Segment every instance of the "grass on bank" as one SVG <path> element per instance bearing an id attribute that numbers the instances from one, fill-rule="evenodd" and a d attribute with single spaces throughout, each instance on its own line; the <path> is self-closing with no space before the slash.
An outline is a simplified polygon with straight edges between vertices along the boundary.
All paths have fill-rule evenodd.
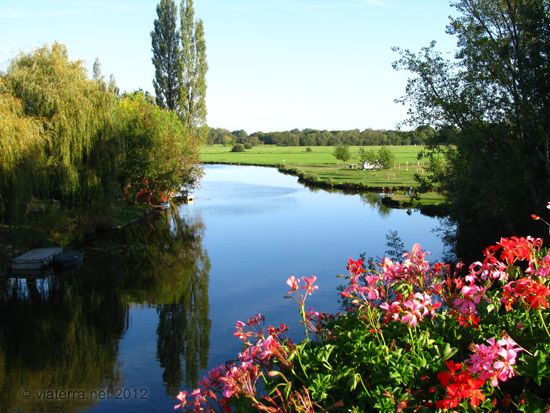
<path id="1" fill-rule="evenodd" d="M 335 146 L 320 146 L 305 147 L 301 146 L 285 147 L 270 145 L 257 146 L 244 152 L 231 152 L 231 146 L 212 145 L 201 148 L 201 161 L 205 163 L 224 163 L 250 165 L 283 166 L 288 169 L 293 168 L 305 174 L 310 175 L 323 182 L 328 182 L 338 185 L 349 183 L 364 185 L 375 188 L 408 188 L 417 186 L 413 175 L 425 173 L 426 164 L 422 161 L 418 161 L 417 156 L 422 146 L 388 146 L 395 158 L 394 166 L 386 170 L 362 170 L 359 158 L 359 147 L 350 147 L 351 158 L 347 163 L 338 162 L 333 154 Z M 444 202 L 443 194 L 433 192 L 422 194 L 421 199 L 422 204 L 438 205 Z M 406 195 L 401 195 L 394 199 L 400 202 L 405 202 L 410 198 Z M 368 150 L 378 151 L 379 146 L 363 147 Z M 349 164 L 357 164 L 355 169 L 350 168 Z"/>

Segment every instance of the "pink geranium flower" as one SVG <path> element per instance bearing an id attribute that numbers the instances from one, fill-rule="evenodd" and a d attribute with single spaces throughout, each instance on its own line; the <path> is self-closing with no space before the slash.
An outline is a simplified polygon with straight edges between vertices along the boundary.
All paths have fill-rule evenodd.
<path id="1" fill-rule="evenodd" d="M 301 287 L 302 289 L 306 289 L 310 296 L 314 290 L 318 289 L 318 286 L 315 286 L 313 285 L 317 278 L 313 275 L 312 274 L 309 278 L 305 277 L 303 277 L 301 278 L 305 281 L 306 285 Z"/>
<path id="2" fill-rule="evenodd" d="M 411 326 L 415 326 L 418 322 L 422 320 L 424 315 L 428 314 L 428 310 L 423 304 L 423 303 L 415 299 L 411 300 L 408 300 L 403 303 L 404 310 L 404 314 L 401 319 L 403 323 L 408 324 Z"/>
<path id="3" fill-rule="evenodd" d="M 287 279 L 286 284 L 291 288 L 288 293 L 290 294 L 294 291 L 298 290 L 300 281 L 295 278 L 295 276 L 292 276 Z"/>
<path id="4" fill-rule="evenodd" d="M 180 391 L 178 395 L 177 394 L 177 399 L 180 400 L 181 403 L 174 406 L 174 410 L 176 410 L 185 406 L 187 402 L 186 401 L 187 391 Z"/>
<path id="5" fill-rule="evenodd" d="M 483 344 L 475 345 L 475 351 L 471 358 L 465 361 L 471 365 L 470 370 L 473 373 L 479 373 L 479 379 L 486 381 L 491 379 L 491 384 L 495 387 L 499 386 L 499 381 L 505 381 L 516 374 L 512 366 L 515 365 L 517 355 L 522 349 L 518 347 L 515 341 L 508 337 L 497 341 L 493 338 L 487 340 L 488 346 Z"/>

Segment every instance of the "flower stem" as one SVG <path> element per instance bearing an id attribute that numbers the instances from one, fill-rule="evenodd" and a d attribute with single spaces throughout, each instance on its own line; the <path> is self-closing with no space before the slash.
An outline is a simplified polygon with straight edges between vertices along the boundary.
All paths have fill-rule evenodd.
<path id="1" fill-rule="evenodd" d="M 307 380 L 309 377 L 307 373 L 305 368 L 304 367 L 301 358 L 299 350 L 298 352 L 297 350 L 296 354 L 298 361 L 303 372 Z"/>
<path id="2" fill-rule="evenodd" d="M 387 348 L 383 333 L 381 332 L 380 325 L 379 321 L 377 319 L 377 315 L 374 313 L 370 304 L 366 304 L 367 310 L 367 316 L 380 344 L 382 344 L 385 349 L 387 350 Z"/>
<path id="3" fill-rule="evenodd" d="M 371 397 L 370 393 L 366 387 L 361 375 L 359 373 L 358 376 L 364 391 L 367 395 L 369 397 Z"/>
<path id="4" fill-rule="evenodd" d="M 411 348 L 413 352 L 413 353 L 416 357 L 416 349 L 415 342 L 411 327 L 408 324 L 408 329 L 411 340 Z"/>
<path id="5" fill-rule="evenodd" d="M 542 315 L 542 311 L 541 313 L 540 308 L 538 312 L 540 317 L 545 330 L 548 336 L 550 337 L 550 332 L 547 325 L 546 324 L 544 317 Z"/>
<path id="6" fill-rule="evenodd" d="M 309 333 L 306 316 L 305 312 L 304 303 L 302 303 L 304 302 L 300 303 L 299 311 L 302 318 L 303 323 L 305 330 L 305 341 L 308 342 L 309 342 Z"/>

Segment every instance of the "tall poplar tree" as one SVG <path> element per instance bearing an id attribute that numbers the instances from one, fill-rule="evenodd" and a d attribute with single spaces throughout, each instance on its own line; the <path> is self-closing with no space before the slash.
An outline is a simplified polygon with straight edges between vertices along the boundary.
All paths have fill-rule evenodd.
<path id="1" fill-rule="evenodd" d="M 103 77 L 101 71 L 101 64 L 99 60 L 99 58 L 96 58 L 93 65 L 93 79 L 96 80 L 102 80 Z"/>
<path id="2" fill-rule="evenodd" d="M 181 67 L 180 44 L 180 35 L 177 28 L 177 6 L 173 0 L 161 0 L 156 9 L 158 17 L 154 22 L 154 29 L 151 33 L 153 55 L 152 60 L 155 70 L 155 77 L 153 81 L 156 97 L 156 103 L 161 107 L 174 111 L 178 111 Z"/>
<path id="3" fill-rule="evenodd" d="M 182 0 L 180 9 L 181 33 L 181 71 L 179 97 L 180 116 L 185 126 L 192 130 L 197 130 L 199 138 L 204 139 L 207 133 L 206 120 L 206 105 L 205 101 L 206 87 L 206 73 L 208 69 L 208 65 L 206 61 L 206 47 L 204 37 L 204 29 L 202 19 L 195 21 L 193 4 L 193 0 Z"/>

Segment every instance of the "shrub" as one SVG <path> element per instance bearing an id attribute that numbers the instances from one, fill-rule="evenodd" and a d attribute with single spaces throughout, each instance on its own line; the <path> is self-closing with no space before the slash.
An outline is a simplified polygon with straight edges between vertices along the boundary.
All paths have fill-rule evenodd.
<path id="1" fill-rule="evenodd" d="M 380 164 L 381 164 L 383 169 L 390 169 L 393 165 L 395 160 L 395 156 L 394 155 L 390 149 L 386 147 L 381 147 L 378 152 L 378 160 Z"/>
<path id="2" fill-rule="evenodd" d="M 253 147 L 253 145 L 249 143 L 245 143 L 244 145 L 244 149 L 252 149 Z"/>
<path id="3" fill-rule="evenodd" d="M 376 267 L 373 263 L 367 268 L 362 260 L 348 260 L 348 286 L 341 293 L 349 306 L 345 313 L 332 315 L 305 310 L 305 300 L 317 289 L 315 276 L 288 279 L 289 297 L 296 301 L 305 331 L 305 339 L 297 344 L 286 336 L 287 326 L 266 327 L 264 317 L 259 314 L 245 322 L 237 321 L 235 335 L 245 343 L 238 359 L 214 368 L 201 382 L 202 387 L 193 391 L 189 403 L 186 392 L 179 392 L 180 408 L 196 411 L 266 411 L 270 412 L 381 411 L 426 411 L 451 409 L 455 411 L 550 411 L 550 370 L 548 366 L 550 351 L 550 310 L 548 304 L 550 293 L 550 255 L 540 239 L 512 236 L 486 248 L 483 260 L 466 267 L 460 264 L 455 267 L 440 263 L 430 264 L 418 243 L 399 262 L 386 258 Z"/>
<path id="4" fill-rule="evenodd" d="M 351 158 L 351 154 L 349 146 L 345 145 L 339 145 L 334 148 L 333 155 L 334 156 L 336 157 L 337 161 L 341 161 L 346 162 Z"/>
<path id="5" fill-rule="evenodd" d="M 243 144 L 238 143 L 233 146 L 231 151 L 234 152 L 244 152 L 245 150 L 245 146 L 244 148 Z"/>

